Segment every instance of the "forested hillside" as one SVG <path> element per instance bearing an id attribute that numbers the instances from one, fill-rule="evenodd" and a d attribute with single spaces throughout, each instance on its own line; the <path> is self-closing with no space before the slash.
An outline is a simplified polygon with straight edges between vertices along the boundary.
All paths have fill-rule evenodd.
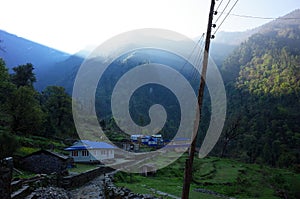
<path id="1" fill-rule="evenodd" d="M 53 138 L 57 137 L 62 138 L 76 137 L 75 129 L 72 117 L 71 102 L 71 98 L 65 91 L 64 87 L 49 86 L 40 93 L 34 89 L 33 84 L 36 80 L 33 65 L 29 63 L 22 65 L 13 68 L 13 73 L 9 74 L 4 62 L 0 57 L 0 159 L 11 155 L 22 145 L 22 140 L 27 139 L 24 137 L 35 136 L 41 136 L 47 138 Z"/>
<path id="2" fill-rule="evenodd" d="M 288 167 L 295 164 L 299 164 L 300 158 L 300 153 L 299 149 L 300 143 L 300 100 L 299 96 L 300 92 L 300 25 L 299 21 L 293 20 L 281 20 L 279 19 L 263 27 L 260 32 L 252 36 L 245 42 L 240 45 L 224 62 L 222 66 L 222 72 L 225 80 L 228 100 L 228 117 L 222 138 L 219 143 L 218 148 L 222 155 L 239 158 L 248 162 L 265 163 L 275 166 L 284 166 Z M 288 15 L 294 17 L 300 15 L 300 11 L 298 10 Z"/>

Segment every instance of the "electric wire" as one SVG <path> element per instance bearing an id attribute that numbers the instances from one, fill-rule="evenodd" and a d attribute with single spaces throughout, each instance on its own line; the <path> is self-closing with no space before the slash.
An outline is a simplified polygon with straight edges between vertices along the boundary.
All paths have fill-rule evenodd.
<path id="1" fill-rule="evenodd" d="M 223 10 L 214 23 L 217 23 L 220 18 L 221 18 L 222 14 L 223 13 L 224 13 L 228 6 L 231 1 L 232 0 L 229 0 L 226 5 L 223 9 Z"/>
<path id="2" fill-rule="evenodd" d="M 229 11 L 223 19 L 222 21 L 213 34 L 214 36 L 227 18 L 233 9 L 237 4 L 239 0 L 236 0 L 235 2 Z"/>
<path id="3" fill-rule="evenodd" d="M 216 9 L 217 12 L 220 7 L 223 1 L 224 0 L 221 0 L 221 1 Z"/>
<path id="4" fill-rule="evenodd" d="M 248 18 L 259 19 L 274 20 L 300 20 L 300 18 L 284 17 L 267 17 L 255 16 L 249 15 L 233 14 L 228 14 L 231 16 L 239 17 L 244 18 Z M 226 14 L 228 13 L 224 13 L 222 14 Z"/>

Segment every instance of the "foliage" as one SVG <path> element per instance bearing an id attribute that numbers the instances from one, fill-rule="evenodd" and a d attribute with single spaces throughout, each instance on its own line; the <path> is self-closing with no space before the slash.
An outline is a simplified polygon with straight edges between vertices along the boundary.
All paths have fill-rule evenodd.
<path id="1" fill-rule="evenodd" d="M 12 98 L 12 95 L 15 89 L 14 85 L 10 82 L 8 71 L 5 66 L 4 60 L 0 59 L 0 159 L 4 158 L 5 157 L 10 156 L 16 151 L 18 147 L 18 143 L 14 135 L 11 134 L 10 130 L 10 126 L 12 118 L 10 114 L 9 113 L 10 104 L 9 104 Z"/>
<path id="2" fill-rule="evenodd" d="M 33 83 L 36 82 L 36 78 L 34 73 L 33 72 L 34 68 L 32 64 L 30 63 L 26 63 L 28 64 L 18 66 L 13 68 L 14 74 L 11 75 L 11 79 L 14 84 L 18 87 L 24 86 L 28 86 L 33 87 Z"/>
<path id="3" fill-rule="evenodd" d="M 38 94 L 37 92 L 33 90 L 33 88 L 26 86 L 20 86 L 13 94 L 13 98 L 11 101 L 11 114 L 13 119 L 12 124 L 12 130 L 15 134 L 16 133 L 20 132 L 26 135 L 33 134 L 39 134 L 43 131 L 42 129 L 42 125 L 44 121 L 44 114 L 42 110 L 38 100 L 37 101 Z"/>
<path id="4" fill-rule="evenodd" d="M 71 135 L 75 132 L 75 128 L 73 120 L 72 111 L 71 97 L 68 95 L 63 87 L 53 86 L 48 86 L 41 94 L 41 101 L 43 106 L 43 110 L 47 113 L 47 120 L 45 132 L 45 136 L 49 136 L 50 131 L 51 132 L 53 137 L 53 135 L 54 135 L 58 136 L 66 134 L 67 135 Z"/>
<path id="5" fill-rule="evenodd" d="M 1 160 L 6 157 L 12 156 L 13 154 L 17 149 L 19 145 L 17 141 L 17 140 L 14 135 L 12 135 L 9 131 L 0 128 L 0 160 Z"/>
<path id="6" fill-rule="evenodd" d="M 21 65 L 13 68 L 14 73 L 9 75 L 8 70 L 5 65 L 4 61 L 0 57 L 0 149 L 0 156 L 3 157 L 13 155 L 14 152 L 19 155 L 24 155 L 41 148 L 49 148 L 54 147 L 63 148 L 62 144 L 50 140 L 45 138 L 37 137 L 33 137 L 36 135 L 52 137 L 56 136 L 62 138 L 72 136 L 74 136 L 75 127 L 72 118 L 71 103 L 71 99 L 65 92 L 63 88 L 54 86 L 46 88 L 42 94 L 38 93 L 33 87 L 33 84 L 36 80 L 35 76 L 33 72 L 34 69 L 32 64 Z M 19 149 L 19 144 L 22 146 Z"/>
<path id="7" fill-rule="evenodd" d="M 300 116 L 300 100 L 299 96 L 300 92 L 300 39 L 299 41 L 300 30 L 299 26 L 280 26 L 280 29 L 271 29 L 268 31 L 254 35 L 236 49 L 234 53 L 225 60 L 222 67 L 222 72 L 225 79 L 226 89 L 227 93 L 228 115 L 223 134 L 218 145 L 215 149 L 215 153 L 222 151 L 221 146 L 226 145 L 225 155 L 229 157 L 234 157 L 247 162 L 265 164 L 281 167 L 289 167 L 300 163 L 300 156 L 298 147 L 300 143 L 300 128 L 299 124 Z M 237 136 L 228 141 L 227 132 L 231 130 L 232 122 L 236 117 L 240 118 L 239 122 L 239 126 L 230 133 Z"/>
<path id="8" fill-rule="evenodd" d="M 236 198 L 268 198 L 273 199 L 280 198 L 282 193 L 288 194 L 290 198 L 297 198 L 298 190 L 293 184 L 299 184 L 300 180 L 300 175 L 286 170 L 260 166 L 255 164 L 247 164 L 223 158 L 209 157 L 202 159 L 195 159 L 193 167 L 193 182 L 191 185 L 191 192 L 190 194 L 192 198 L 200 198 L 201 195 L 203 198 L 218 197 L 213 195 L 196 193 L 193 189 L 200 188 L 216 192 L 228 196 Z M 153 189 L 165 192 L 180 197 L 182 189 L 183 171 L 184 161 L 186 157 L 185 155 L 175 162 L 165 168 L 159 170 L 155 176 L 148 177 L 144 177 L 139 174 L 130 174 L 122 172 L 118 172 L 115 176 L 116 185 L 126 187 L 140 193 L 146 193 Z"/>

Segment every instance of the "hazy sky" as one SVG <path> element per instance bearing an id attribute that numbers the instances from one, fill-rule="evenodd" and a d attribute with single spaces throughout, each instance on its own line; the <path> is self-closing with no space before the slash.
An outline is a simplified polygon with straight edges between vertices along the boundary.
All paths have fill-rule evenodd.
<path id="1" fill-rule="evenodd" d="M 107 39 L 123 32 L 139 28 L 162 28 L 175 31 L 190 37 L 195 37 L 200 35 L 205 31 L 207 23 L 210 0 L 83 0 L 0 0 L 1 9 L 0 14 L 0 29 L 54 48 L 71 53 L 74 53 L 90 45 L 97 46 Z M 277 17 L 282 16 L 300 7 L 300 0 L 239 0 L 232 12 L 233 14 L 248 15 L 266 17 Z M 245 18 L 229 16 L 220 29 L 227 31 L 241 31 L 253 28 L 263 24 L 271 20 Z M 222 11 L 229 0 L 224 0 L 218 11 Z M 230 8 L 236 0 L 232 0 L 227 8 Z M 216 1 L 216 9 L 221 1 L 221 0 Z M 217 19 L 218 15 L 214 18 Z"/>

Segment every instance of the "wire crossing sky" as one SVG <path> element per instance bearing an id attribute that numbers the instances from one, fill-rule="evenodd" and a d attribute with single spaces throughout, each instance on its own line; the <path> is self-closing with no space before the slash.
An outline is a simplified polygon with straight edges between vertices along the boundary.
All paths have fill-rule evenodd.
<path id="1" fill-rule="evenodd" d="M 0 25 L 0 29 L 39 43 L 70 53 L 75 53 L 82 49 L 99 45 L 104 41 L 114 36 L 123 32 L 141 28 L 159 28 L 172 30 L 192 38 L 198 37 L 206 30 L 210 0 L 120 0 L 55 0 L 1 0 Z M 300 0 L 239 0 L 230 14 L 226 19 L 218 31 L 242 31 L 254 28 L 263 24 L 273 19 L 284 15 L 300 7 Z M 217 0 L 216 7 L 220 13 L 228 3 L 228 8 L 232 7 L 235 1 L 225 0 Z M 254 16 L 252 17 L 238 17 L 233 15 L 246 16 Z M 216 15 L 213 19 L 217 19 L 220 15 Z"/>

